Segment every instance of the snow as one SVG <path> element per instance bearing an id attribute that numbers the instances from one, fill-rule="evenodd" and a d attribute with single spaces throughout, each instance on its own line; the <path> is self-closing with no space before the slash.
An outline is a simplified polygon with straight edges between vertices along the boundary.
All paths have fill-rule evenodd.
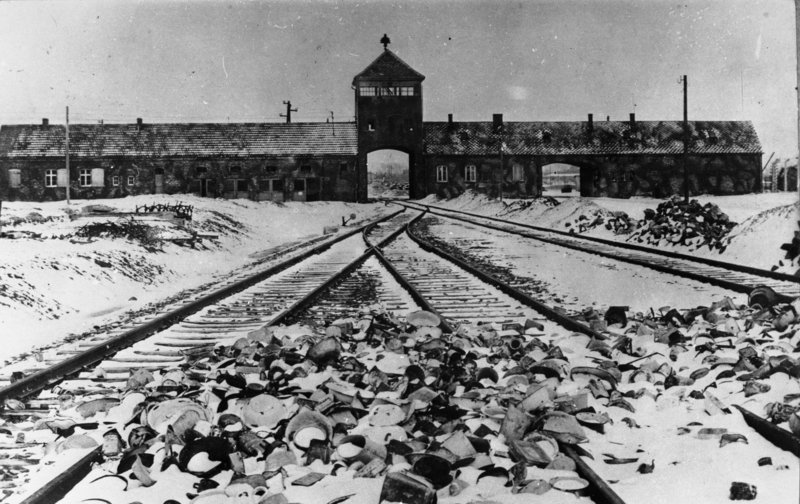
<path id="1" fill-rule="evenodd" d="M 80 333 L 121 318 L 129 311 L 137 310 L 187 289 L 197 288 L 211 281 L 223 281 L 234 271 L 250 268 L 279 251 L 322 236 L 325 226 L 342 226 L 342 220 L 355 213 L 356 219 L 347 223 L 347 227 L 398 209 L 384 204 L 361 205 L 341 202 L 277 203 L 202 198 L 189 195 L 148 195 L 117 199 L 63 202 L 4 202 L 0 222 L 3 230 L 20 238 L 0 240 L 0 333 L 4 336 L 0 361 L 74 333 Z M 194 206 L 192 229 L 219 235 L 217 240 L 204 239 L 196 248 L 166 242 L 161 249 L 149 250 L 140 244 L 124 239 L 77 240 L 74 235 L 85 223 L 106 220 L 116 221 L 124 217 L 81 217 L 70 221 L 69 214 L 78 214 L 87 205 L 105 205 L 117 212 L 131 212 L 142 205 L 179 203 Z M 185 233 L 174 225 L 165 222 L 162 227 Z"/>
<path id="2" fill-rule="evenodd" d="M 657 310 L 665 305 L 686 308 L 704 305 L 727 296 L 739 303 L 746 303 L 746 296 L 701 282 L 658 272 L 649 268 L 565 248 L 498 231 L 460 223 L 454 224 L 442 219 L 440 223 L 430 225 L 433 235 L 463 251 L 468 251 L 474 246 L 473 255 L 491 256 L 493 264 L 509 269 L 517 278 L 534 279 L 536 293 L 534 297 L 551 306 L 560 306 L 572 311 L 581 311 L 590 306 L 604 313 L 611 306 L 628 306 L 633 312 L 647 312 L 651 309 Z"/>
<path id="3" fill-rule="evenodd" d="M 692 250 L 676 245 L 668 247 L 675 252 L 689 254 L 765 269 L 777 266 L 779 271 L 793 273 L 798 269 L 797 262 L 784 261 L 783 266 L 779 263 L 786 253 L 780 247 L 792 240 L 800 219 L 800 204 L 797 193 L 766 193 L 729 196 L 710 196 L 706 195 L 695 197 L 701 204 L 712 203 L 718 206 L 737 224 L 730 232 L 731 243 L 723 253 L 706 249 Z M 473 192 L 467 192 L 456 198 L 445 200 L 432 195 L 417 201 L 421 203 L 444 207 L 449 209 L 465 211 L 563 231 L 567 231 L 567 224 L 571 224 L 573 229 L 581 214 L 591 220 L 598 216 L 605 218 L 613 216 L 614 212 L 624 212 L 634 219 L 639 220 L 643 218 L 645 208 L 655 209 L 664 200 L 638 197 L 628 199 L 571 197 L 563 198 L 524 200 L 498 200 Z M 587 231 L 586 235 L 624 242 L 627 235 L 618 235 L 600 225 Z M 553 201 L 560 203 L 554 206 Z"/>

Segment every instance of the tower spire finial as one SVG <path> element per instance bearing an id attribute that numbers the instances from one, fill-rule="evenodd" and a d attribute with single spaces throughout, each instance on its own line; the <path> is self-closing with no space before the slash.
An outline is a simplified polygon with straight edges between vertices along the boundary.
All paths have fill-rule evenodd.
<path id="1" fill-rule="evenodd" d="M 392 43 L 391 42 L 390 38 L 386 35 L 388 34 L 384 34 L 380 41 L 384 46 L 384 50 L 388 50 L 388 44 Z"/>

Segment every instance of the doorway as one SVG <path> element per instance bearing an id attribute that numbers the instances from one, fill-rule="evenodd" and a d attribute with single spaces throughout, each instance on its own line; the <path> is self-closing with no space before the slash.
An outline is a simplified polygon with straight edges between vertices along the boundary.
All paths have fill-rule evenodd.
<path id="1" fill-rule="evenodd" d="M 391 149 L 382 149 L 367 153 L 367 198 L 372 199 L 408 199 L 410 189 L 409 166 L 409 155 L 402 151 Z"/>

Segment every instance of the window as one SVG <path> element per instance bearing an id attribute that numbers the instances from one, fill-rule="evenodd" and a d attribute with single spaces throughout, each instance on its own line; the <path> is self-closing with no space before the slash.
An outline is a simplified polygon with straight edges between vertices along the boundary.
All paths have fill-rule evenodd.
<path id="1" fill-rule="evenodd" d="M 544 130 L 542 133 L 542 138 L 543 142 L 548 143 L 552 141 L 552 132 L 549 130 Z"/>
<path id="2" fill-rule="evenodd" d="M 272 181 L 271 179 L 272 187 L 272 191 L 277 192 L 283 192 L 284 190 L 284 179 L 273 179 Z"/>
<path id="3" fill-rule="evenodd" d="M 266 173 L 270 174 L 277 173 L 278 170 L 276 166 L 266 166 L 265 171 Z"/>
<path id="4" fill-rule="evenodd" d="M 118 176 L 112 176 L 112 186 L 116 187 L 120 185 L 120 177 Z"/>
<path id="5" fill-rule="evenodd" d="M 348 163 L 344 162 L 346 163 L 340 163 L 340 171 L 339 169 L 340 175 L 348 172 Z"/>
<path id="6" fill-rule="evenodd" d="M 9 177 L 9 184 L 11 188 L 20 187 L 21 183 L 21 169 L 8 169 Z"/>
<path id="7" fill-rule="evenodd" d="M 415 90 L 414 86 L 383 86 L 363 85 L 359 87 L 360 96 L 415 96 Z"/>
<path id="8" fill-rule="evenodd" d="M 58 171 L 54 169 L 49 169 L 45 171 L 45 187 L 57 187 L 58 183 Z"/>
<path id="9" fill-rule="evenodd" d="M 448 173 L 447 166 L 443 165 L 438 165 L 436 171 L 436 181 L 439 182 L 447 182 L 448 180 Z"/>
<path id="10" fill-rule="evenodd" d="M 199 175 L 205 175 L 207 172 L 207 168 L 204 166 L 200 166 L 196 167 L 196 174 Z"/>
<path id="11" fill-rule="evenodd" d="M 520 181 L 524 180 L 524 171 L 522 166 L 515 163 L 512 167 L 512 180 L 515 181 Z"/>
<path id="12" fill-rule="evenodd" d="M 230 168 L 230 174 L 233 175 L 240 175 L 241 173 L 241 167 L 239 166 L 235 166 Z"/>
<path id="13" fill-rule="evenodd" d="M 476 182 L 477 178 L 477 169 L 475 165 L 470 164 L 465 166 L 464 177 L 466 182 Z"/>
<path id="14" fill-rule="evenodd" d="M 236 186 L 237 193 L 238 192 L 247 192 L 248 190 L 248 181 L 245 179 L 237 179 Z"/>
<path id="15" fill-rule="evenodd" d="M 79 183 L 81 187 L 87 187 L 92 185 L 92 169 L 80 169 L 79 174 Z"/>
<path id="16" fill-rule="evenodd" d="M 294 184 L 294 190 L 297 192 L 301 192 L 306 190 L 306 183 L 305 179 L 295 179 Z"/>
<path id="17" fill-rule="evenodd" d="M 135 183 L 135 176 L 131 175 L 130 174 L 127 178 L 127 185 L 129 186 L 133 186 Z"/>
<path id="18" fill-rule="evenodd" d="M 300 169 L 301 173 L 308 174 L 312 173 L 311 172 L 311 166 L 306 164 L 302 165 L 301 165 Z"/>
<path id="19" fill-rule="evenodd" d="M 491 181 L 491 167 L 484 165 L 481 166 L 480 177 L 480 181 L 483 182 L 487 182 Z"/>

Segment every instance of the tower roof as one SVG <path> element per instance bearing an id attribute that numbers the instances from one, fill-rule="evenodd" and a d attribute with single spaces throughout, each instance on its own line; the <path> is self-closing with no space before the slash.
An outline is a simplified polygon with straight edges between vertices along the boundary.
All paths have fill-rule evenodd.
<path id="1" fill-rule="evenodd" d="M 354 77 L 354 84 L 359 81 L 365 80 L 378 81 L 390 81 L 411 80 L 422 81 L 425 77 L 421 74 L 413 69 L 393 52 L 386 47 L 383 52 L 368 66 L 360 73 Z"/>

